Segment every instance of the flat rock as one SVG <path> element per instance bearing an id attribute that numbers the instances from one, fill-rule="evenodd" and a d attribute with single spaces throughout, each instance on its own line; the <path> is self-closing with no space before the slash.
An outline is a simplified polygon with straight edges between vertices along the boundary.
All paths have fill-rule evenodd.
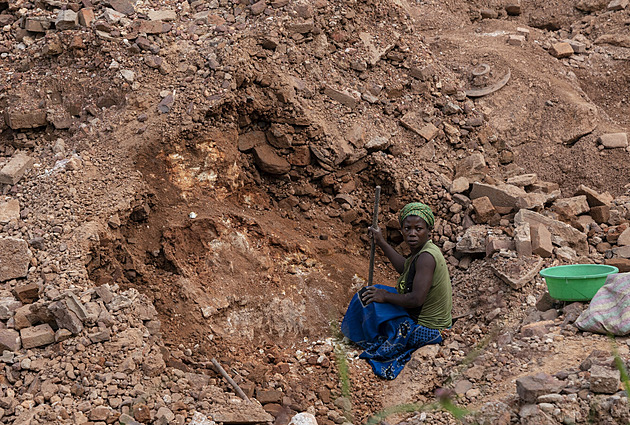
<path id="1" fill-rule="evenodd" d="M 151 21 L 172 21 L 176 19 L 177 15 L 175 10 L 166 9 L 162 10 L 150 10 L 147 15 Z"/>
<path id="2" fill-rule="evenodd" d="M 602 145 L 606 148 L 624 148 L 628 147 L 627 133 L 612 133 L 610 134 L 604 134 L 600 136 L 599 140 Z"/>
<path id="3" fill-rule="evenodd" d="M 462 193 L 468 190 L 470 186 L 469 180 L 465 177 L 458 177 L 452 182 L 449 188 L 449 190 L 451 194 L 458 193 Z"/>
<path id="4" fill-rule="evenodd" d="M 487 227 L 482 225 L 473 225 L 467 229 L 461 239 L 456 243 L 456 249 L 458 252 L 471 254 L 474 253 L 486 253 L 486 239 L 488 232 Z"/>
<path id="5" fill-rule="evenodd" d="M 537 174 L 525 174 L 523 175 L 519 175 L 508 178 L 507 181 L 508 184 L 521 187 L 528 186 L 532 185 L 537 182 Z"/>
<path id="6" fill-rule="evenodd" d="M 5 112 L 5 120 L 7 125 L 14 130 L 36 128 L 45 126 L 48 124 L 47 119 L 47 112 L 43 109 L 37 109 L 24 111 L 13 109 L 7 109 Z"/>
<path id="7" fill-rule="evenodd" d="M 616 369 L 612 369 L 601 365 L 593 365 L 590 369 L 590 390 L 595 393 L 613 394 L 618 391 L 620 382 L 620 371 Z"/>
<path id="8" fill-rule="evenodd" d="M 271 146 L 266 144 L 254 147 L 254 155 L 256 163 L 261 170 L 270 174 L 279 175 L 288 173 L 291 169 L 291 164 L 285 159 L 279 156 Z"/>
<path id="9" fill-rule="evenodd" d="M 563 198 L 555 200 L 553 206 L 554 210 L 559 213 L 567 217 L 576 216 L 589 212 L 590 210 L 586 195 L 579 195 L 569 198 Z"/>
<path id="10" fill-rule="evenodd" d="M 8 350 L 13 352 L 18 351 L 21 347 L 21 341 L 20 336 L 18 332 L 12 329 L 0 329 L 0 351 Z"/>
<path id="11" fill-rule="evenodd" d="M 62 31 L 66 30 L 73 29 L 77 26 L 78 22 L 78 17 L 77 13 L 70 9 L 69 9 L 59 11 L 59 12 L 55 21 L 55 28 Z"/>
<path id="12" fill-rule="evenodd" d="M 0 202 L 0 224 L 5 224 L 13 220 L 18 220 L 20 217 L 20 205 L 18 199 L 12 199 L 6 202 Z"/>
<path id="13" fill-rule="evenodd" d="M 107 2 L 110 6 L 110 7 L 118 12 L 122 13 L 125 15 L 130 15 L 135 13 L 135 9 L 134 5 L 130 2 L 126 0 L 108 0 Z"/>
<path id="14" fill-rule="evenodd" d="M 520 289 L 532 281 L 541 269 L 544 263 L 543 259 L 535 256 L 527 256 L 529 257 L 506 258 L 498 257 L 490 266 L 497 277 L 514 289 Z"/>
<path id="15" fill-rule="evenodd" d="M 527 197 L 528 194 L 520 187 L 512 185 L 505 185 L 495 186 L 483 183 L 475 182 L 472 186 L 470 197 L 472 199 L 479 198 L 487 196 L 494 207 L 503 207 L 516 209 L 520 198 Z"/>
<path id="16" fill-rule="evenodd" d="M 357 105 L 358 101 L 352 95 L 345 91 L 341 90 L 337 90 L 327 86 L 324 89 L 324 94 L 334 100 L 352 109 Z"/>
<path id="17" fill-rule="evenodd" d="M 564 58 L 569 57 L 574 54 L 573 49 L 569 43 L 562 42 L 560 43 L 554 43 L 551 47 L 549 51 L 551 55 L 557 58 Z"/>
<path id="18" fill-rule="evenodd" d="M 37 326 L 21 329 L 20 333 L 22 344 L 25 349 L 33 348 L 47 345 L 55 342 L 55 334 L 49 324 L 42 324 Z"/>
<path id="19" fill-rule="evenodd" d="M 541 224 L 547 228 L 551 234 L 557 237 L 558 241 L 568 245 L 575 250 L 578 255 L 588 255 L 588 250 L 587 235 L 571 226 L 567 224 L 532 211 L 521 209 L 516 215 L 514 221 L 516 226 L 522 223 L 530 223 L 530 229 L 535 225 Z"/>
<path id="20" fill-rule="evenodd" d="M 590 207 L 603 206 L 610 206 L 614 198 L 607 192 L 601 193 L 601 194 L 590 188 L 584 185 L 580 185 L 575 193 L 575 196 L 584 195 L 587 197 L 587 201 Z"/>
<path id="21" fill-rule="evenodd" d="M 558 393 L 563 387 L 562 382 L 547 374 L 543 373 L 539 373 L 535 375 L 523 377 L 516 380 L 517 393 L 521 401 L 525 403 L 535 403 L 539 396 L 547 394 Z"/>
<path id="22" fill-rule="evenodd" d="M 21 239 L 13 238 L 0 238 L 0 282 L 12 279 L 22 278 L 27 276 L 30 263 L 31 255 L 27 242 Z"/>
<path id="23" fill-rule="evenodd" d="M 20 181 L 23 176 L 32 168 L 34 161 L 35 160 L 27 155 L 19 153 L 13 156 L 9 162 L 0 170 L 0 184 L 6 184 L 13 185 Z"/>

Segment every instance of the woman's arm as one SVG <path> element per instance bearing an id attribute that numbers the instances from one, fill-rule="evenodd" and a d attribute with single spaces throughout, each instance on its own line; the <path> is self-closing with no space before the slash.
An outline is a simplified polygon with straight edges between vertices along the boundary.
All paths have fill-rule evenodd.
<path id="1" fill-rule="evenodd" d="M 430 289 L 432 283 L 436 262 L 431 254 L 426 252 L 419 255 L 416 261 L 416 271 L 413 283 L 413 289 L 411 293 L 403 294 L 393 293 L 381 288 L 377 288 L 372 286 L 367 288 L 364 294 L 363 299 L 366 305 L 372 302 L 389 303 L 401 306 L 405 308 L 416 308 L 422 306 Z"/>
<path id="2" fill-rule="evenodd" d="M 381 230 L 378 226 L 374 227 L 370 226 L 368 230 L 370 234 L 374 239 L 375 243 L 381 248 L 383 252 L 387 257 L 395 269 L 399 274 L 403 273 L 404 268 L 405 258 L 400 254 L 390 245 L 386 241 L 383 235 Z"/>

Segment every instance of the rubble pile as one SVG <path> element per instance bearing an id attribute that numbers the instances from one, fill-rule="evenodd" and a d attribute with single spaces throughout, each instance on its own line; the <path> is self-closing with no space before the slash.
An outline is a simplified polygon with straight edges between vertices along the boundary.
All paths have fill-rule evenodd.
<path id="1" fill-rule="evenodd" d="M 479 25 L 453 50 L 448 37 L 451 14 L 436 17 L 437 4 L 402 5 L 367 1 L 244 1 L 0 0 L 0 352 L 0 422 L 18 424 L 55 423 L 195 424 L 228 423 L 360 423 L 384 407 L 408 401 L 432 402 L 434 388 L 448 386 L 464 405 L 482 405 L 480 423 L 569 423 L 594 420 L 628 423 L 627 401 L 605 337 L 578 333 L 573 323 L 585 305 L 554 303 L 537 273 L 545 266 L 575 263 L 604 263 L 630 272 L 630 196 L 615 176 L 624 175 L 629 148 L 622 114 L 596 107 L 597 86 L 578 86 L 591 61 L 608 70 L 609 60 L 625 60 L 627 1 L 581 1 L 574 5 L 528 5 L 516 0 L 499 5 L 454 5 L 463 26 Z M 396 214 L 405 202 L 418 199 L 430 204 L 438 218 L 432 235 L 451 265 L 458 321 L 445 344 L 419 349 L 398 383 L 377 382 L 352 348 L 345 353 L 350 361 L 352 393 L 344 394 L 338 357 L 348 346 L 325 338 L 361 280 L 374 185 L 384 187 L 380 220 L 389 241 L 405 252 Z M 448 56 L 483 39 L 499 40 L 489 50 L 510 49 L 516 61 L 499 60 L 496 52 L 462 56 L 453 64 Z M 224 362 L 252 403 L 241 400 L 208 364 L 213 355 Z M 453 421 L 445 412 L 424 412 L 406 419 L 408 423 Z M 563 149 L 576 154 L 571 165 L 540 161 Z M 609 181 L 588 174 L 611 161 Z M 523 71 L 532 61 L 554 78 Z M 538 151 L 522 157 L 532 139 L 540 143 Z M 378 279 L 392 275 L 378 261 Z M 568 356 L 567 367 L 558 367 L 556 356 Z M 618 351 L 625 360 L 629 353 L 624 339 Z M 522 103 L 513 100 L 526 93 L 534 97 Z M 537 123 L 523 129 L 520 118 Z"/>

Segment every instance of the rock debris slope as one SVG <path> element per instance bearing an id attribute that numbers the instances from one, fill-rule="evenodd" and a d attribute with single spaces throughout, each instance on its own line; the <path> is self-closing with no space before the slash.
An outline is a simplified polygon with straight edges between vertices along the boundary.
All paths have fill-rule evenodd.
<path id="1" fill-rule="evenodd" d="M 362 423 L 382 409 L 403 403 L 434 402 L 434 390 L 443 386 L 482 423 L 628 423 L 628 404 L 607 338 L 578 332 L 573 323 L 586 305 L 553 301 L 537 273 L 542 267 L 580 262 L 609 264 L 630 272 L 630 214 L 627 86 L 629 9 L 627 1 L 392 2 L 276 1 L 53 1 L 0 0 L 0 189 L 0 418 L 3 423 L 146 424 L 275 423 L 316 420 L 320 424 Z M 392 382 L 376 381 L 354 348 L 336 339 L 335 328 L 352 293 L 364 283 L 373 186 L 383 186 L 381 222 L 390 241 L 405 252 L 395 214 L 406 201 L 421 199 L 432 206 L 438 218 L 432 237 L 448 258 L 454 282 L 455 314 L 461 317 L 445 344 L 418 350 L 400 378 Z M 388 423 L 455 423 L 447 412 L 419 412 L 388 417 Z M 215 356 L 253 402 L 241 401 L 210 365 Z M 349 363 L 351 393 L 343 394 L 339 370 L 343 356 Z M 392 282 L 395 276 L 379 257 L 376 281 Z M 627 362 L 626 338 L 619 338 L 617 352 Z"/>

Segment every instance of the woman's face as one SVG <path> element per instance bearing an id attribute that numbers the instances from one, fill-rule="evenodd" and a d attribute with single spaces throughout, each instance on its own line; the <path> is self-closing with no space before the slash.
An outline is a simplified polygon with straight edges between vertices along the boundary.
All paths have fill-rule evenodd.
<path id="1" fill-rule="evenodd" d="M 403 220 L 401 232 L 405 241 L 413 251 L 421 249 L 429 239 L 430 235 L 430 231 L 426 222 L 421 217 L 412 215 L 407 217 Z"/>

